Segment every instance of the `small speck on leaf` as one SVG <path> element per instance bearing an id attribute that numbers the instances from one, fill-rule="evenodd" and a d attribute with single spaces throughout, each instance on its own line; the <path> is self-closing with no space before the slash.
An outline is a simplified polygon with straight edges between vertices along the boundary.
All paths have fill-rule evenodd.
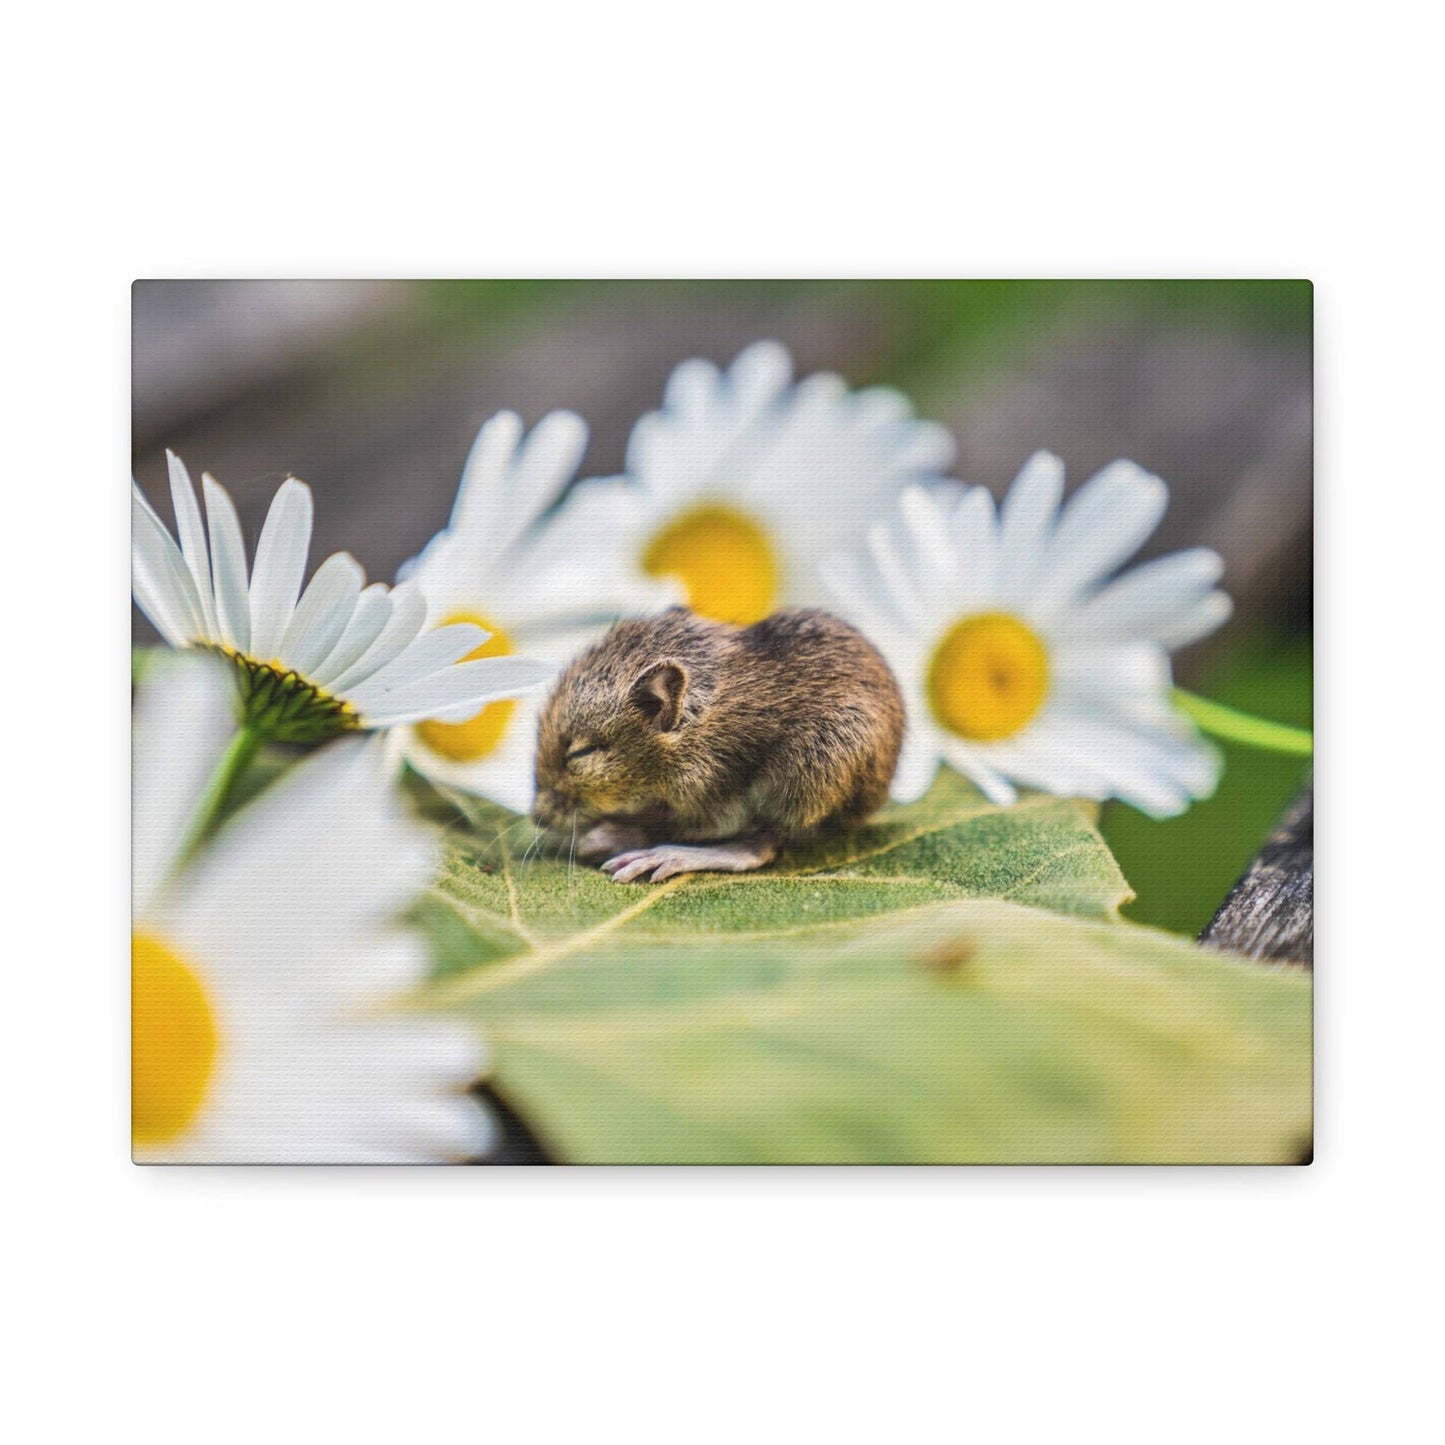
<path id="1" fill-rule="evenodd" d="M 918 958 L 918 962 L 927 970 L 937 975 L 956 978 L 962 974 L 978 953 L 978 945 L 972 936 L 961 934 L 941 940 L 927 948 Z"/>

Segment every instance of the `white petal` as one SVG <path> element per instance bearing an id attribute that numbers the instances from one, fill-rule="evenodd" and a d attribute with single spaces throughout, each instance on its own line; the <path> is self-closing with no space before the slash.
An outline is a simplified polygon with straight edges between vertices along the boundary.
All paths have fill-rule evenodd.
<path id="1" fill-rule="evenodd" d="M 515 412 L 499 412 L 480 429 L 462 468 L 461 481 L 445 534 L 445 547 L 460 554 L 461 571 L 481 581 L 518 534 L 531 525 L 540 509 L 533 498 L 514 495 L 514 470 L 524 434 L 521 417 Z M 430 602 L 435 599 L 423 551 L 422 563 L 415 576 Z"/>
<path id="2" fill-rule="evenodd" d="M 188 472 L 179 457 L 167 450 L 166 454 L 171 492 L 181 550 L 195 586 L 207 635 L 211 639 L 219 638 L 216 609 L 212 592 L 210 559 L 199 506 Z"/>
<path id="3" fill-rule="evenodd" d="M 434 622 L 459 611 L 479 609 L 489 618 L 509 600 L 500 594 L 505 580 L 515 574 L 518 548 L 571 481 L 586 445 L 587 430 L 580 418 L 568 412 L 551 412 L 523 439 L 520 419 L 506 411 L 484 425 L 468 459 L 448 529 L 431 541 L 408 574 L 418 582 L 429 603 L 428 620 Z M 588 548 L 596 550 L 597 537 L 588 538 Z"/>
<path id="4" fill-rule="evenodd" d="M 1064 467 L 1060 458 L 1041 450 L 1029 458 L 1011 486 L 1000 507 L 998 593 L 1003 603 L 1016 608 L 1030 593 L 1036 573 L 1042 565 L 1044 545 L 1051 532 L 1063 491 Z"/>
<path id="5" fill-rule="evenodd" d="M 944 734 L 943 753 L 950 766 L 973 782 L 994 806 L 1005 807 L 1013 805 L 1017 799 L 1017 792 L 1001 771 L 982 756 L 981 750 L 960 739 Z"/>
<path id="6" fill-rule="evenodd" d="M 1223 623 L 1232 612 L 1228 595 L 1212 589 L 1224 569 L 1219 556 L 1208 549 L 1199 548 L 1167 555 L 1136 567 L 1115 578 L 1054 622 L 1054 636 L 1087 650 L 1146 641 L 1172 649 L 1198 639 Z"/>
<path id="7" fill-rule="evenodd" d="M 1164 818 L 1178 815 L 1187 808 L 1190 800 L 1190 790 L 1171 775 L 1172 770 L 1160 759 L 1141 746 L 1137 738 L 1127 733 L 1117 733 L 1095 740 L 1102 772 L 1107 776 L 1106 794 L 1130 804 L 1151 817 Z"/>
<path id="8" fill-rule="evenodd" d="M 204 472 L 202 480 L 206 503 L 214 592 L 220 640 L 243 652 L 250 647 L 250 606 L 245 549 L 239 519 L 229 493 L 209 474 Z"/>
<path id="9" fill-rule="evenodd" d="M 447 530 L 457 531 L 479 522 L 485 526 L 495 515 L 498 500 L 496 496 L 524 434 L 523 422 L 515 412 L 503 411 L 490 418 L 480 429 L 466 460 Z"/>
<path id="10" fill-rule="evenodd" d="M 257 548 L 250 591 L 251 609 L 251 655 L 265 662 L 276 656 L 290 621 L 305 572 L 312 528 L 313 506 L 310 488 L 296 478 L 288 478 L 273 498 Z"/>
<path id="11" fill-rule="evenodd" d="M 1209 594 L 1193 607 L 1175 614 L 1167 620 L 1160 619 L 1153 628 L 1153 636 L 1163 646 L 1172 650 L 1183 647 L 1213 632 L 1231 617 L 1233 610 L 1232 599 L 1221 590 Z"/>
<path id="12" fill-rule="evenodd" d="M 864 582 L 862 564 L 856 556 L 847 552 L 838 552 L 824 559 L 819 568 L 820 577 L 835 610 L 866 627 L 876 625 L 879 619 L 877 607 L 873 600 L 871 588 Z"/>
<path id="13" fill-rule="evenodd" d="M 1157 527 L 1168 505 L 1168 486 L 1130 461 L 1110 464 L 1091 479 L 1069 500 L 1051 537 L 1029 609 L 1039 616 L 1071 603 L 1081 593 L 1107 577 L 1120 563 L 1132 556 Z"/>
<path id="14" fill-rule="evenodd" d="M 1185 800 L 1210 796 L 1217 785 L 1221 768 L 1221 755 L 1187 721 L 1174 712 L 1159 724 L 1144 724 L 1107 717 L 1087 718 L 1082 725 L 1091 729 L 1090 736 L 1099 738 L 1099 750 L 1125 761 L 1130 771 L 1154 775 L 1182 794 Z M 1132 802 L 1124 786 L 1129 773 L 1121 767 L 1116 780 L 1115 795 Z"/>
<path id="15" fill-rule="evenodd" d="M 329 654 L 340 638 L 355 609 L 364 578 L 362 567 L 348 553 L 336 553 L 325 560 L 306 588 L 289 623 L 278 653 L 280 660 L 303 677 L 311 678 L 313 668 Z"/>
<path id="16" fill-rule="evenodd" d="M 895 666 L 893 653 L 884 646 L 884 639 L 900 635 L 915 625 L 905 619 L 895 600 L 883 585 L 876 568 L 867 565 L 853 553 L 838 553 L 820 565 L 820 577 L 837 610 L 855 623 Z"/>
<path id="17" fill-rule="evenodd" d="M 721 384 L 721 373 L 713 363 L 701 358 L 692 358 L 677 364 L 664 385 L 663 406 L 682 415 L 698 414 L 713 406 Z"/>
<path id="18" fill-rule="evenodd" d="M 926 611 L 923 596 L 907 557 L 905 547 L 895 533 L 883 523 L 877 523 L 869 529 L 867 536 L 868 552 L 887 593 L 893 601 L 895 611 L 902 618 L 918 618 Z"/>
<path id="19" fill-rule="evenodd" d="M 1103 726 L 1117 726 L 1133 732 L 1162 734 L 1189 743 L 1194 734 L 1173 703 L 1171 670 L 1167 652 L 1158 643 L 1135 643 L 1126 646 L 1082 651 L 1067 651 L 1056 655 L 1049 704 L 1050 712 L 1065 720 L 1080 717 Z"/>
<path id="20" fill-rule="evenodd" d="M 502 506 L 498 531 L 506 544 L 498 549 L 504 551 L 554 503 L 575 474 L 587 444 L 587 427 L 580 417 L 570 412 L 558 411 L 546 416 L 534 427 L 514 462 Z"/>
<path id="21" fill-rule="evenodd" d="M 855 423 L 863 429 L 871 431 L 884 430 L 909 422 L 912 417 L 911 401 L 901 392 L 888 386 L 872 386 L 856 393 L 853 411 Z"/>
<path id="22" fill-rule="evenodd" d="M 709 362 L 694 358 L 677 366 L 666 384 L 663 410 L 644 416 L 634 427 L 627 447 L 627 471 L 650 495 L 680 503 L 706 489 L 729 483 L 735 488 L 744 459 L 743 451 L 789 383 L 792 363 L 785 349 L 774 342 L 760 342 L 739 354 L 725 377 Z"/>
<path id="23" fill-rule="evenodd" d="M 904 488 L 899 504 L 903 523 L 909 538 L 921 587 L 934 606 L 945 606 L 956 591 L 955 555 L 950 545 L 944 504 L 921 487 L 915 485 Z"/>
<path id="24" fill-rule="evenodd" d="M 806 434 L 821 426 L 833 425 L 841 430 L 851 418 L 848 414 L 849 389 L 843 378 L 835 373 L 822 372 L 810 375 L 798 382 L 778 419 L 785 429 L 795 428 Z"/>
<path id="25" fill-rule="evenodd" d="M 915 417 L 908 397 L 890 388 L 874 387 L 854 394 L 851 400 L 851 424 L 861 442 L 889 455 L 892 467 L 901 475 L 938 475 L 947 471 L 956 456 L 956 444 L 950 432 L 940 424 Z"/>
<path id="26" fill-rule="evenodd" d="M 728 370 L 727 381 L 733 405 L 745 414 L 755 416 L 772 403 L 788 384 L 793 372 L 792 359 L 785 346 L 775 340 L 762 340 L 752 344 L 739 353 Z"/>
<path id="27" fill-rule="evenodd" d="M 380 635 L 391 613 L 390 591 L 383 583 L 374 583 L 364 589 L 341 636 L 328 656 L 313 668 L 310 676 L 318 686 L 328 687 L 332 680 L 354 664 Z"/>
<path id="28" fill-rule="evenodd" d="M 330 680 L 328 687 L 334 693 L 345 694 L 351 687 L 371 677 L 402 653 L 418 634 L 426 617 L 427 602 L 414 583 L 404 583 L 393 589 L 389 596 L 390 614 L 378 636 L 356 661 Z"/>
<path id="29" fill-rule="evenodd" d="M 452 623 L 424 632 L 388 663 L 350 688 L 350 698 L 363 710 L 389 690 L 407 685 L 447 667 L 486 642 L 490 634 L 471 623 Z"/>
<path id="30" fill-rule="evenodd" d="M 1014 769 L 1020 780 L 1056 793 L 1072 792 L 1097 798 L 1118 797 L 1154 817 L 1173 816 L 1187 807 L 1190 798 L 1208 796 L 1217 782 L 1220 761 L 1215 751 L 1180 723 L 1172 730 L 1131 725 L 1103 714 L 1055 710 L 1031 729 Z"/>
<path id="31" fill-rule="evenodd" d="M 183 646 L 193 640 L 204 640 L 206 635 L 193 580 L 178 547 L 136 486 L 132 484 L 132 555 L 133 589 L 136 602 L 166 640 L 173 646 Z"/>
<path id="32" fill-rule="evenodd" d="M 985 609 L 996 602 L 999 592 L 998 570 L 1000 550 L 997 519 L 992 497 L 985 487 L 978 486 L 969 489 L 955 504 L 950 520 L 956 559 L 955 605 L 958 616 Z"/>
<path id="33" fill-rule="evenodd" d="M 542 686 L 556 676 L 557 669 L 551 664 L 520 657 L 500 657 L 455 664 L 368 701 L 372 695 L 358 693 L 354 699 L 371 727 L 388 727 L 458 711 L 466 704 L 476 711 L 485 703 L 515 696 Z"/>
<path id="34" fill-rule="evenodd" d="M 1099 800 L 1109 796 L 1109 781 L 1101 759 L 1092 751 L 1070 720 L 1056 710 L 1040 717 L 1021 733 L 1004 741 L 983 745 L 990 765 L 1021 784 L 1064 797 L 1083 797 Z"/>
<path id="35" fill-rule="evenodd" d="M 899 803 L 912 803 L 923 797 L 933 782 L 942 760 L 937 741 L 930 727 L 915 724 L 910 720 L 890 789 L 890 796 Z"/>
<path id="36" fill-rule="evenodd" d="M 385 1057 L 388 1047 L 405 1067 L 395 1080 L 383 1076 L 371 1082 L 371 1108 L 357 1111 L 357 1151 L 345 1157 L 378 1162 L 472 1161 L 486 1153 L 495 1143 L 495 1126 L 481 1102 L 463 1092 L 462 1082 L 476 1079 L 486 1066 L 477 1033 L 450 1021 L 418 1019 L 389 1031 L 369 1030 L 357 1043 Z M 428 1054 L 435 1049 L 442 1061 L 450 1062 L 458 1050 L 453 1040 L 465 1038 L 469 1069 L 458 1076 L 453 1064 L 445 1080 L 431 1082 Z"/>

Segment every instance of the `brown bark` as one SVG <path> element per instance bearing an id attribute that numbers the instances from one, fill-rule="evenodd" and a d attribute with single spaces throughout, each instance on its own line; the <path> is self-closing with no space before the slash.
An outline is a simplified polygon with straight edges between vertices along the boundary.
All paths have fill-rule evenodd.
<path id="1" fill-rule="evenodd" d="M 1199 940 L 1209 946 L 1263 960 L 1313 963 L 1313 791 L 1311 785 L 1298 797 L 1250 867 L 1229 894 Z"/>

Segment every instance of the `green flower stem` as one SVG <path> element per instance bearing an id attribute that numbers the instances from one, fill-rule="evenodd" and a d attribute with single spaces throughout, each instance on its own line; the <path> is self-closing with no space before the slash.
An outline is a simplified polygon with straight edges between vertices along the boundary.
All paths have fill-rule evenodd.
<path id="1" fill-rule="evenodd" d="M 186 843 L 179 856 L 177 868 L 188 862 L 203 842 L 213 833 L 223 817 L 238 784 L 264 741 L 263 732 L 247 721 L 241 724 L 214 768 L 196 812 Z"/>
<path id="2" fill-rule="evenodd" d="M 1202 731 L 1220 739 L 1267 751 L 1300 756 L 1313 756 L 1313 731 L 1258 718 L 1177 688 L 1173 695 L 1176 703 Z"/>

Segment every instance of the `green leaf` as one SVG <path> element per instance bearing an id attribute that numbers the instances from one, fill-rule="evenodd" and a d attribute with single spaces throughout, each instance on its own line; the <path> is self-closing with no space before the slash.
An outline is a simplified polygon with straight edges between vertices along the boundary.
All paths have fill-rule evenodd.
<path id="1" fill-rule="evenodd" d="M 494 1083 L 560 1159 L 595 1162 L 1256 1162 L 1292 1160 L 1307 1152 L 1311 1112 L 1310 978 L 1303 971 L 1268 969 L 1203 951 L 1174 937 L 1118 921 L 1130 892 L 1083 804 L 1037 796 L 1000 810 L 950 774 L 919 805 L 888 810 L 862 832 L 791 853 L 782 865 L 753 875 L 694 875 L 658 885 L 618 885 L 591 867 L 523 858 L 532 831 L 523 819 L 471 802 L 469 828 L 453 832 L 443 876 L 417 912 L 434 948 L 438 976 L 419 1004 L 476 1017 L 494 1047 Z"/>

